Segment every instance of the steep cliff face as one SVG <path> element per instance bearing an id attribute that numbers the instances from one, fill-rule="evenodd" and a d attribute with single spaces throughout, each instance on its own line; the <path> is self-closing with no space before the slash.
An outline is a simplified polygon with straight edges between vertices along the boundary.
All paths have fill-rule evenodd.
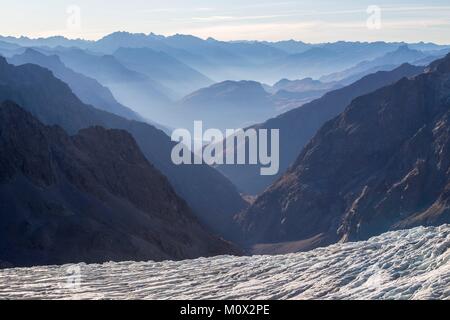
<path id="1" fill-rule="evenodd" d="M 450 222 L 449 198 L 450 194 L 450 55 L 430 66 L 426 73 L 410 79 L 405 78 L 392 85 L 355 99 L 341 115 L 326 123 L 305 148 L 289 171 L 268 189 L 240 219 L 249 242 L 273 242 L 307 240 L 304 249 L 332 242 L 364 239 L 391 229 L 404 228 L 420 225 L 432 225 Z"/>
<path id="2" fill-rule="evenodd" d="M 74 136 L 69 136 L 58 126 L 46 127 L 30 114 L 11 102 L 5 102 L 0 107 L 0 259 L 16 266 L 27 266 L 45 264 L 57 264 L 73 262 L 101 262 L 113 260 L 147 260 L 182 259 L 238 252 L 231 245 L 209 234 L 194 216 L 186 203 L 176 195 L 166 178 L 147 161 L 130 134 L 125 131 L 95 127 L 84 129 Z"/>

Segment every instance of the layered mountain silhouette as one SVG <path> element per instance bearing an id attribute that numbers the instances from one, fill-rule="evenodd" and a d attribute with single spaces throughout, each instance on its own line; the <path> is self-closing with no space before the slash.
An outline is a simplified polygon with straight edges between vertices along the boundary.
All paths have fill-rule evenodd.
<path id="1" fill-rule="evenodd" d="M 157 51 L 147 48 L 120 48 L 113 54 L 117 59 L 129 69 L 143 73 L 153 80 L 176 92 L 172 98 L 177 99 L 182 97 L 196 90 L 212 84 L 212 80 L 208 78 L 196 70 L 172 57 L 166 53 Z"/>
<path id="2" fill-rule="evenodd" d="M 199 72 L 216 81 L 233 78 L 233 72 L 226 70 L 233 66 L 244 66 L 246 61 L 242 61 L 242 57 L 216 45 L 215 41 L 204 40 L 194 36 L 177 34 L 172 36 L 166 37 L 153 34 L 134 34 L 126 32 L 116 32 L 102 38 L 90 47 L 94 51 L 113 54 L 117 50 L 121 48 L 148 48 L 158 52 L 163 52 L 199 71 Z"/>
<path id="3" fill-rule="evenodd" d="M 272 61 L 267 64 L 265 72 L 273 77 L 278 75 L 284 77 L 290 78 L 311 77 L 317 78 L 326 74 L 333 73 L 345 69 L 353 67 L 355 65 L 368 59 L 375 59 L 399 47 L 398 44 L 393 43 L 375 42 L 371 43 L 338 41 L 340 42 L 312 45 L 310 45 L 309 49 L 296 52 Z M 329 82 L 335 81 L 335 79 L 324 79 L 324 81 Z"/>
<path id="4" fill-rule="evenodd" d="M 393 69 L 396 66 L 406 63 L 412 63 L 428 56 L 421 51 L 409 48 L 409 45 L 402 45 L 397 50 L 385 54 L 385 55 L 369 61 L 364 61 L 351 68 L 321 78 L 322 81 L 339 81 L 344 84 L 348 84 L 350 80 L 348 79 L 357 79 L 362 77 L 375 71 L 384 71 Z"/>
<path id="5" fill-rule="evenodd" d="M 257 121 L 262 121 L 276 114 L 276 109 L 270 94 L 264 90 L 263 86 L 259 83 L 254 81 L 225 81 L 196 91 L 185 97 L 177 103 L 176 110 L 172 118 L 179 116 L 177 125 L 181 126 L 192 125 L 194 120 L 202 120 L 205 127 L 224 129 L 243 128 Z"/>
<path id="6" fill-rule="evenodd" d="M 296 79 L 303 77 L 317 77 L 350 68 L 363 61 L 375 59 L 395 50 L 405 43 L 368 42 L 348 42 L 342 41 L 333 43 L 307 44 L 300 41 L 282 41 L 278 42 L 256 41 L 233 41 L 225 42 L 209 38 L 205 40 L 193 36 L 179 34 L 167 37 L 153 34 L 135 34 L 124 32 L 115 32 L 95 42 L 87 44 L 88 48 L 94 51 L 111 54 L 120 48 L 148 48 L 158 52 L 163 52 L 200 72 L 216 82 L 222 82 L 228 80 L 253 79 L 260 82 L 272 83 L 284 77 Z M 441 46 L 423 43 L 411 44 L 411 49 L 422 50 L 438 50 Z"/>
<path id="7" fill-rule="evenodd" d="M 142 117 L 132 110 L 117 102 L 109 89 L 103 86 L 96 80 L 83 75 L 68 68 L 61 62 L 60 58 L 56 55 L 47 56 L 40 52 L 29 48 L 23 54 L 15 55 L 7 60 L 8 62 L 15 65 L 20 65 L 28 63 L 39 65 L 53 72 L 56 77 L 68 84 L 71 89 L 84 103 L 92 105 L 99 109 L 107 111 L 129 119 L 143 121 Z"/>
<path id="8" fill-rule="evenodd" d="M 60 47 L 71 48 L 76 47 L 100 55 L 111 55 L 120 48 L 146 48 L 165 54 L 197 71 L 216 82 L 231 80 L 251 79 L 260 82 L 273 83 L 283 78 L 297 79 L 304 77 L 317 77 L 351 68 L 360 62 L 373 60 L 393 51 L 407 43 L 401 42 L 352 42 L 340 41 L 332 43 L 322 43 L 312 44 L 292 40 L 275 42 L 263 41 L 219 41 L 211 38 L 203 39 L 189 35 L 178 34 L 171 36 L 165 36 L 154 34 L 115 32 L 95 41 L 65 39 L 64 37 L 55 37 L 32 39 L 25 37 L 16 38 L 12 37 L 0 37 L 0 41 L 27 47 L 42 47 L 53 48 Z M 448 46 L 420 42 L 407 44 L 413 50 L 423 51 L 430 55 L 440 50 L 448 48 Z M 82 71 L 68 64 L 68 66 L 78 72 Z M 119 99 L 125 106 L 131 103 L 125 103 Z"/>
<path id="9" fill-rule="evenodd" d="M 300 250 L 340 241 L 362 240 L 389 230 L 424 225 L 450 223 L 449 198 L 450 178 L 450 54 L 445 58 L 434 63 L 424 73 L 412 78 L 403 78 L 394 84 L 355 99 L 341 115 L 326 123 L 306 146 L 288 172 L 263 193 L 240 219 L 249 241 L 267 243 L 289 241 L 291 249 Z"/>
<path id="10" fill-rule="evenodd" d="M 164 124 L 165 118 L 161 117 L 166 107 L 172 101 L 169 97 L 171 90 L 151 79 L 144 74 L 127 68 L 112 55 L 94 54 L 90 52 L 76 48 L 55 48 L 57 49 L 47 50 L 47 53 L 57 55 L 66 66 L 73 70 L 96 80 L 110 89 L 116 99 L 121 103 L 132 108 L 141 115 L 156 122 Z"/>
<path id="11" fill-rule="evenodd" d="M 293 110 L 286 112 L 259 125 L 254 126 L 254 128 L 271 129 L 280 129 L 280 170 L 278 175 L 274 176 L 260 176 L 260 167 L 256 165 L 235 166 L 229 165 L 223 165 L 216 167 L 226 176 L 243 192 L 254 195 L 262 192 L 280 176 L 284 173 L 293 162 L 304 147 L 324 123 L 341 113 L 351 102 L 354 99 L 361 95 L 369 93 L 384 86 L 394 83 L 404 77 L 410 77 L 418 74 L 424 70 L 423 67 L 418 67 L 406 64 L 388 72 L 379 72 L 369 75 L 350 85 L 340 89 L 329 92 L 322 97 Z"/>
<path id="12" fill-rule="evenodd" d="M 258 122 L 262 122 L 279 114 L 300 106 L 322 96 L 327 92 L 340 86 L 334 83 L 323 83 L 309 79 L 289 81 L 285 79 L 272 86 L 265 85 L 255 81 L 224 81 L 196 91 L 186 96 L 175 104 L 172 113 L 170 125 L 174 127 L 191 127 L 194 120 L 203 120 L 204 127 L 224 129 L 244 128 Z"/>
<path id="13" fill-rule="evenodd" d="M 129 120 L 82 103 L 72 92 L 66 84 L 57 78 L 48 70 L 36 65 L 28 64 L 16 67 L 7 63 L 4 58 L 0 58 L 0 100 L 12 100 L 19 104 L 45 124 L 50 125 L 58 124 L 70 134 L 75 134 L 81 129 L 98 125 L 108 128 L 124 129 L 131 133 L 147 160 L 151 163 L 167 177 L 177 193 L 186 200 L 200 220 L 214 231 L 231 238 L 233 234 L 228 230 L 233 214 L 244 208 L 245 204 L 233 185 L 217 171 L 206 165 L 197 165 L 177 166 L 172 162 L 170 157 L 173 144 L 165 133 L 148 124 Z"/>
<path id="14" fill-rule="evenodd" d="M 0 41 L 0 55 L 6 56 L 10 56 L 18 53 L 24 50 L 22 47 L 16 44 L 2 41 Z"/>
<path id="15" fill-rule="evenodd" d="M 324 82 L 310 78 L 305 78 L 303 79 L 295 80 L 283 79 L 279 81 L 273 85 L 273 89 L 277 91 L 279 90 L 283 90 L 291 92 L 303 92 L 318 91 L 334 89 L 340 85 L 336 83 Z"/>
<path id="16" fill-rule="evenodd" d="M 303 78 L 305 79 L 293 80 L 283 79 L 277 82 L 271 87 L 265 89 L 274 93 L 272 99 L 275 103 L 277 111 L 285 112 L 297 107 L 299 107 L 305 104 L 321 97 L 328 92 L 343 87 L 342 83 L 332 82 L 323 82 L 309 78 Z"/>
<path id="17" fill-rule="evenodd" d="M 239 253 L 231 245 L 213 236 L 201 226 L 185 202 L 177 196 L 166 178 L 149 163 L 130 134 L 126 131 L 96 127 L 84 129 L 74 136 L 69 136 L 59 126 L 46 126 L 11 101 L 0 104 L 0 259 L 16 266 L 28 266 L 82 262 L 90 263 L 129 260 L 176 260 L 221 254 Z"/>
<path id="18" fill-rule="evenodd" d="M 79 39 L 69 39 L 65 37 L 61 36 L 53 36 L 47 37 L 31 38 L 24 36 L 19 37 L 7 36 L 0 36 L 0 40 L 10 43 L 16 44 L 20 46 L 27 47 L 39 46 L 46 47 L 56 47 L 60 46 L 69 47 L 73 47 L 86 48 L 95 42 L 87 40 Z"/>

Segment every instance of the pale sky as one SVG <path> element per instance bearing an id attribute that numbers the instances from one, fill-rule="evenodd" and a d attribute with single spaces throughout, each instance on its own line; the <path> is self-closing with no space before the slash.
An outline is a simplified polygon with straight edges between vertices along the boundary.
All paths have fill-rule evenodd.
<path id="1" fill-rule="evenodd" d="M 275 40 L 294 39 L 309 42 L 324 42 L 342 40 L 357 41 L 405 41 L 410 42 L 427 41 L 450 44 L 450 0 L 406 0 L 357 0 L 294 0 L 290 1 L 244 0 L 210 1 L 202 0 L 129 0 L 123 1 L 101 0 L 0 0 L 0 35 L 39 37 L 61 35 L 71 38 L 97 39 L 114 31 L 126 31 L 170 35 L 178 33 L 195 35 L 204 38 L 211 37 L 221 40 Z M 371 4 L 381 8 L 380 28 L 368 28 L 367 21 L 371 15 L 366 11 Z M 78 18 L 77 7 L 80 13 Z"/>

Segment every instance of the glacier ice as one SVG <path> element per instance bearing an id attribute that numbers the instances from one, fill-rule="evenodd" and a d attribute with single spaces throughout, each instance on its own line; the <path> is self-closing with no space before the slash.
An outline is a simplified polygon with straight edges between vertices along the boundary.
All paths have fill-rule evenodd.
<path id="1" fill-rule="evenodd" d="M 302 253 L 274 256 L 231 257 L 225 256 L 184 261 L 107 263 L 100 265 L 88 265 L 84 264 L 10 269 L 0 270 L 0 299 L 193 299 L 450 299 L 450 224 L 437 227 L 420 227 L 413 229 L 389 232 L 364 242 L 342 243 Z M 78 281 L 73 281 L 73 269 L 79 270 Z"/>

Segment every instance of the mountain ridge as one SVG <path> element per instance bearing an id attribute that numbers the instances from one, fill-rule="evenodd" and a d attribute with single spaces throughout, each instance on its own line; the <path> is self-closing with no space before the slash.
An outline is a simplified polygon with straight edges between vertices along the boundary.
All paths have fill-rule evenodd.
<path id="1" fill-rule="evenodd" d="M 229 230 L 232 221 L 232 215 L 242 209 L 246 205 L 233 185 L 217 171 L 207 165 L 191 166 L 176 166 L 171 160 L 171 151 L 174 144 L 164 132 L 146 123 L 125 119 L 84 104 L 73 94 L 68 85 L 58 79 L 48 70 L 36 65 L 29 64 L 16 67 L 7 63 L 6 59 L 0 57 L 0 100 L 13 100 L 35 116 L 43 123 L 49 125 L 57 124 L 64 128 L 69 134 L 74 134 L 84 128 L 99 125 L 106 128 L 123 129 L 131 133 L 147 159 L 151 163 L 166 176 L 178 194 L 185 199 L 201 221 L 217 233 L 229 238 L 235 234 Z"/>
<path id="2" fill-rule="evenodd" d="M 165 177 L 148 162 L 129 133 L 123 130 L 94 127 L 83 129 L 74 136 L 68 136 L 59 126 L 45 126 L 13 102 L 7 101 L 0 105 L 0 144 L 1 154 L 0 167 L 1 229 L 0 259 L 16 266 L 27 266 L 45 264 L 60 264 L 74 262 L 88 262 L 93 263 L 128 260 L 157 260 L 194 258 L 199 256 L 239 252 L 230 245 L 208 233 L 199 223 L 184 201 L 178 197 Z"/>
<path id="3" fill-rule="evenodd" d="M 283 174 L 294 161 L 303 148 L 316 132 L 326 121 L 330 120 L 344 110 L 353 99 L 363 94 L 365 94 L 396 81 L 406 76 L 412 76 L 422 72 L 425 68 L 412 66 L 408 64 L 405 64 L 391 71 L 381 71 L 367 76 L 348 86 L 328 92 L 322 97 L 270 119 L 261 124 L 254 125 L 253 128 L 260 129 L 280 129 L 280 170 L 278 175 L 274 176 L 260 176 L 259 171 L 259 166 L 253 166 L 249 165 L 243 166 L 217 166 L 217 169 L 227 177 L 243 192 L 250 194 L 257 194 L 261 192 Z"/>
<path id="4" fill-rule="evenodd" d="M 69 85 L 72 90 L 84 103 L 92 105 L 99 109 L 113 113 L 126 118 L 141 121 L 146 121 L 131 109 L 122 105 L 116 101 L 109 89 L 100 84 L 97 80 L 88 77 L 76 72 L 71 69 L 66 67 L 57 55 L 47 56 L 40 52 L 31 48 L 27 48 L 24 53 L 12 56 L 6 60 L 11 64 L 18 65 L 29 63 L 39 65 L 52 71 L 54 75 Z"/>
<path id="5" fill-rule="evenodd" d="M 271 242 L 305 240 L 320 235 L 322 240 L 314 246 L 322 246 L 333 242 L 362 240 L 389 230 L 424 225 L 434 225 L 450 222 L 448 189 L 450 160 L 449 110 L 450 54 L 447 57 L 432 64 L 427 71 L 412 78 L 404 78 L 393 84 L 357 98 L 339 116 L 324 124 L 298 157 L 287 173 L 266 190 L 240 218 L 249 240 L 253 242 Z"/>

